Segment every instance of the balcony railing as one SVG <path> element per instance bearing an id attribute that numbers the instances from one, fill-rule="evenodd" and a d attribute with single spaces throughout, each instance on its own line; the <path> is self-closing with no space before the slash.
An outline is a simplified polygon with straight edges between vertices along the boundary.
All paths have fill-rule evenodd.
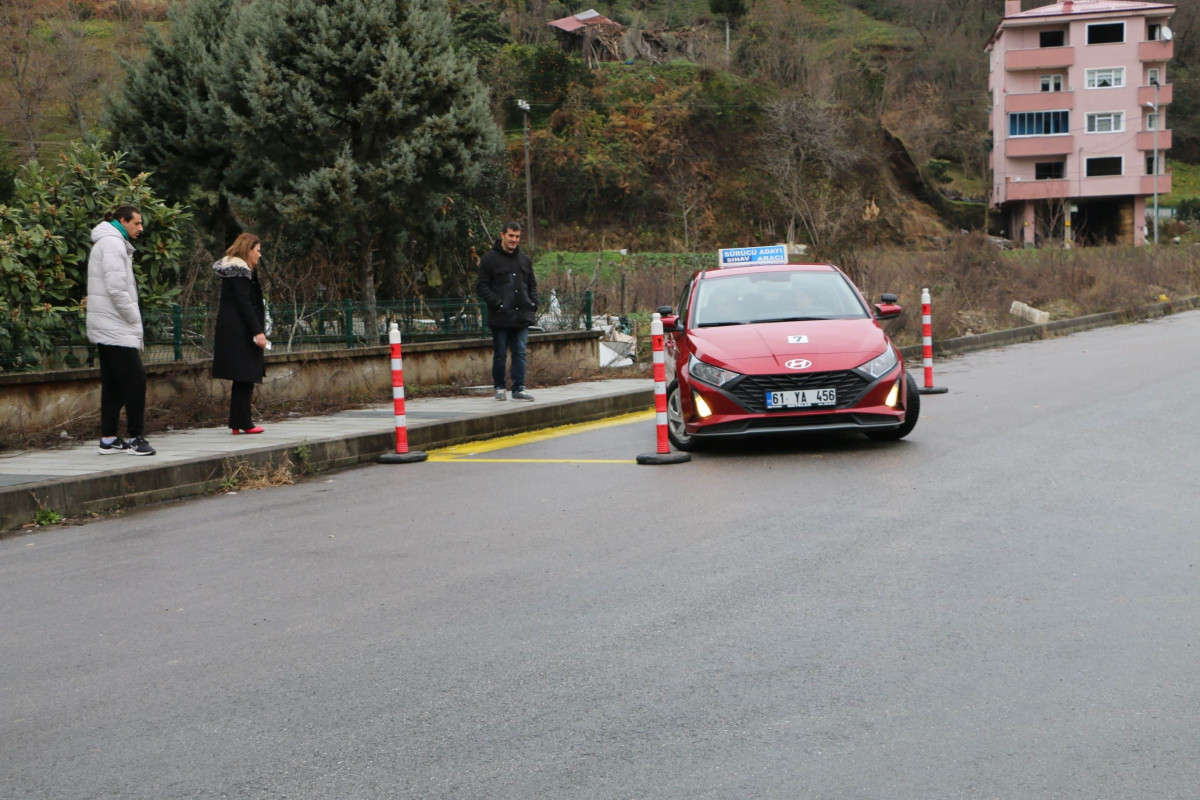
<path id="1" fill-rule="evenodd" d="M 1005 200 L 1009 201 L 1026 200 L 1060 199 L 1071 197 L 1073 183 L 1069 180 L 1063 179 L 1054 179 L 1050 180 L 1014 181 L 1005 183 L 1004 188 Z"/>
<path id="2" fill-rule="evenodd" d="M 1006 51 L 1005 57 L 1005 69 L 1009 71 L 1071 67 L 1075 62 L 1075 51 L 1073 47 L 1052 47 L 1043 48 Z"/>
<path id="3" fill-rule="evenodd" d="M 1165 172 L 1157 176 L 1151 175 L 1142 177 L 1140 187 L 1142 195 L 1153 195 L 1156 191 L 1160 195 L 1172 192 L 1172 174 L 1169 172 Z M 1158 181 L 1156 190 L 1155 178 Z"/>
<path id="4" fill-rule="evenodd" d="M 1160 84 L 1158 91 L 1158 105 L 1163 106 L 1170 104 L 1173 100 L 1173 84 Z M 1147 103 L 1155 103 L 1155 90 L 1153 86 L 1140 86 L 1138 89 L 1138 103 L 1143 106 Z"/>
<path id="5" fill-rule="evenodd" d="M 1137 133 L 1137 149 L 1141 151 L 1152 151 L 1156 149 L 1162 151 L 1169 150 L 1172 145 L 1172 131 L 1168 129 L 1156 131 L 1142 131 Z M 1157 132 L 1157 144 L 1155 137 Z"/>
<path id="6" fill-rule="evenodd" d="M 1070 135 L 1052 135 L 1048 136 L 1038 136 L 1005 139 L 1005 156 L 1009 158 L 1019 158 L 1052 155 L 1068 155 L 1074 151 L 1075 136 Z"/>
<path id="7" fill-rule="evenodd" d="M 1148 41 L 1139 43 L 1138 50 L 1139 60 L 1143 62 L 1156 62 L 1170 60 L 1173 56 L 1173 41 Z"/>
<path id="8" fill-rule="evenodd" d="M 1005 111 L 1009 113 L 1060 110 L 1073 110 L 1075 101 L 1075 93 L 1070 91 L 1052 92 L 1010 93 L 1005 95 Z"/>

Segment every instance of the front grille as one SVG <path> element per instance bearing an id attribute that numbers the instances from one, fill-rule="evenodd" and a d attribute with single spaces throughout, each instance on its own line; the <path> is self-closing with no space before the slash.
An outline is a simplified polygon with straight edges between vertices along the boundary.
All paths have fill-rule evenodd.
<path id="1" fill-rule="evenodd" d="M 808 373 L 793 373 L 770 375 L 744 375 L 734 386 L 725 388 L 736 400 L 748 410 L 755 413 L 767 413 L 766 402 L 766 392 L 810 389 L 835 388 L 837 392 L 838 402 L 835 408 L 842 409 L 853 406 L 870 383 L 856 372 L 849 370 L 843 371 Z M 795 413 L 805 409 L 772 409 L 770 413 Z M 821 411 L 822 407 L 813 407 L 811 411 Z"/>

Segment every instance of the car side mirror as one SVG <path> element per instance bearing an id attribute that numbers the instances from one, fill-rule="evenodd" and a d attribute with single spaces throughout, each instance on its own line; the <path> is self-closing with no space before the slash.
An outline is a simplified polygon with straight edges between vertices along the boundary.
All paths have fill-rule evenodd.
<path id="1" fill-rule="evenodd" d="M 672 316 L 673 311 L 672 307 L 669 305 L 665 305 L 657 308 L 656 311 L 662 317 Z"/>
<path id="2" fill-rule="evenodd" d="M 679 324 L 679 318 L 675 314 L 661 317 L 664 332 L 673 331 L 678 331 L 682 330 Z"/>
<path id="3" fill-rule="evenodd" d="M 898 300 L 898 295 L 891 293 L 881 293 L 881 302 L 888 304 L 896 304 Z"/>
<path id="4" fill-rule="evenodd" d="M 899 316 L 903 311 L 902 307 L 895 302 L 896 296 L 884 294 L 881 299 L 885 301 L 874 305 L 876 320 L 886 320 L 893 319 Z"/>

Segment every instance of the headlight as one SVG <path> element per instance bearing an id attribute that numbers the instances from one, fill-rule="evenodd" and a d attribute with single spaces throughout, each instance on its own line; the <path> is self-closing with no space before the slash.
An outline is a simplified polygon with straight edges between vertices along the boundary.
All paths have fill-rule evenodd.
<path id="1" fill-rule="evenodd" d="M 697 379 L 714 386 L 721 386 L 739 377 L 739 373 L 719 368 L 701 361 L 693 355 L 689 361 L 689 374 Z"/>
<path id="2" fill-rule="evenodd" d="M 857 371 L 872 379 L 876 379 L 886 374 L 894 368 L 898 362 L 897 354 L 890 344 L 885 351 L 885 352 L 870 361 L 858 366 Z"/>

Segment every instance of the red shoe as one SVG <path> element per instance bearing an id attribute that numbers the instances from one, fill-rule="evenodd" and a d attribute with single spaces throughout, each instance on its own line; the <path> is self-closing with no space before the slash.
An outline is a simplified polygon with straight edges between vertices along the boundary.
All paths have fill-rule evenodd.
<path id="1" fill-rule="evenodd" d="M 259 434 L 263 433 L 265 429 L 260 426 L 256 426 L 249 429 L 236 429 L 238 428 L 231 429 L 232 435 L 239 435 L 240 433 L 251 434 Z"/>

